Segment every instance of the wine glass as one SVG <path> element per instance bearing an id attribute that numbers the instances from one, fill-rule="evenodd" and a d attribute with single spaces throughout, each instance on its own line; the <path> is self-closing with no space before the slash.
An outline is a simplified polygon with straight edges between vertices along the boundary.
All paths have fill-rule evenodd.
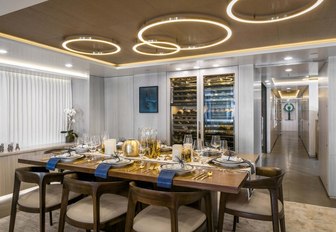
<path id="1" fill-rule="evenodd" d="M 188 144 L 192 145 L 193 143 L 193 139 L 191 134 L 188 134 L 184 135 L 184 137 L 183 144 L 186 145 L 184 144 Z"/>
<path id="2" fill-rule="evenodd" d="M 219 135 L 213 135 L 211 141 L 211 146 L 215 148 L 216 149 L 218 149 L 219 148 L 221 144 L 220 137 Z"/>
<path id="3" fill-rule="evenodd" d="M 228 151 L 228 145 L 227 140 L 221 140 L 220 143 L 220 150 L 223 156 L 224 154 L 225 156 L 226 151 Z"/>

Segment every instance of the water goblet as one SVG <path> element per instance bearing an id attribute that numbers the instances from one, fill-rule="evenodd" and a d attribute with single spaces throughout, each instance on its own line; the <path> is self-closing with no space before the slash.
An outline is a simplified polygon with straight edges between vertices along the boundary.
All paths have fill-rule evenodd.
<path id="1" fill-rule="evenodd" d="M 184 144 L 191 144 L 192 146 L 193 142 L 193 139 L 191 134 L 188 134 L 184 135 L 183 145 Z"/>
<path id="2" fill-rule="evenodd" d="M 220 136 L 218 135 L 213 135 L 211 141 L 211 146 L 215 148 L 216 149 L 218 149 L 219 148 L 221 144 L 220 141 L 221 143 L 220 138 Z"/>

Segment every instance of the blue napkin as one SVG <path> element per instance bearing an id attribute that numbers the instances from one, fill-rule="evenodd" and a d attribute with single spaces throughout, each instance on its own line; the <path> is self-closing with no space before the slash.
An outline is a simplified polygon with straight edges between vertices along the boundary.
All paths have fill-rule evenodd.
<path id="1" fill-rule="evenodd" d="M 161 170 L 157 180 L 157 186 L 160 187 L 170 189 L 172 185 L 173 179 L 176 174 L 176 171 L 174 170 Z"/>
<path id="2" fill-rule="evenodd" d="M 104 163 L 100 163 L 97 167 L 95 171 L 95 176 L 98 177 L 102 178 L 107 179 L 109 170 L 112 166 L 112 164 Z"/>
<path id="3" fill-rule="evenodd" d="M 54 157 L 52 159 L 51 157 L 48 161 L 46 165 L 46 168 L 49 170 L 53 170 L 51 171 L 55 170 L 56 167 L 58 162 L 62 159 Z"/>

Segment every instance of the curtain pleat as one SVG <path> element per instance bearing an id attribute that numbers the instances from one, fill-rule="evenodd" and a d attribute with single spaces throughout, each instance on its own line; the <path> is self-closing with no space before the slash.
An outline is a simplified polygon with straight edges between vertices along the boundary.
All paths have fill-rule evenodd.
<path id="1" fill-rule="evenodd" d="M 64 142 L 64 136 L 59 132 L 66 129 L 66 120 L 64 112 L 64 108 L 71 108 L 72 102 L 71 80 L 59 78 L 52 75 L 20 71 L 4 71 L 0 70 L 0 124 L 1 128 L 0 133 L 0 143 L 19 143 L 21 147 L 28 147 L 36 145 Z"/>

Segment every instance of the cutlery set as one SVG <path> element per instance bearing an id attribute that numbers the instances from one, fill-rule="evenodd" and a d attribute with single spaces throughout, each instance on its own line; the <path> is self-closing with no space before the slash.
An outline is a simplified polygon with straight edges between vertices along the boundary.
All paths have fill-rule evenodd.
<path id="1" fill-rule="evenodd" d="M 205 172 L 207 171 L 202 171 L 202 172 L 198 174 L 191 179 L 196 180 L 203 180 L 207 178 L 212 176 L 213 173 L 211 172 L 213 171 L 209 171 Z"/>

